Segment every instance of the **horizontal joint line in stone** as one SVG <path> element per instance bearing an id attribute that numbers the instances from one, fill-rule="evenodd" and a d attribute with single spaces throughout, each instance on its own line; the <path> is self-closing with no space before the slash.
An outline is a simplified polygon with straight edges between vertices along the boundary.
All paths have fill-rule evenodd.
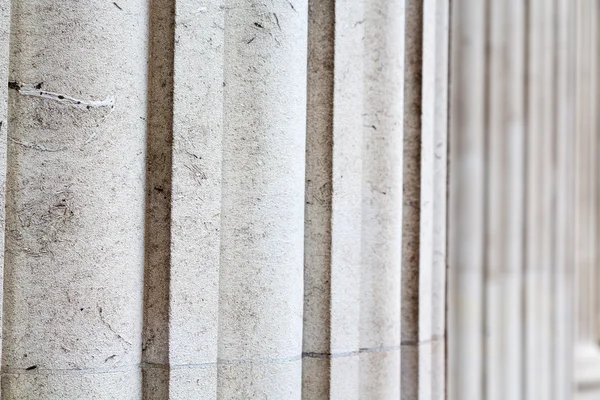
<path id="1" fill-rule="evenodd" d="M 301 356 L 300 355 L 294 356 L 278 358 L 265 358 L 243 359 L 220 359 L 216 362 L 212 362 L 192 364 L 174 364 L 152 363 L 146 362 L 142 364 L 142 369 L 167 369 L 171 370 L 180 369 L 199 369 L 213 366 L 232 365 L 245 365 L 268 364 L 275 364 L 292 362 L 301 360 Z"/>
<path id="2" fill-rule="evenodd" d="M 445 340 L 444 336 L 435 335 L 428 339 L 419 341 L 417 340 L 405 340 L 401 341 L 401 346 L 417 346 L 438 342 L 443 341 Z"/>
<path id="3" fill-rule="evenodd" d="M 359 355 L 362 353 L 378 353 L 399 351 L 401 346 L 387 346 L 389 347 L 366 348 L 362 348 L 357 351 L 353 351 L 337 353 L 333 353 L 307 352 L 303 353 L 303 358 L 319 358 L 323 359 L 336 358 L 351 357 Z"/>

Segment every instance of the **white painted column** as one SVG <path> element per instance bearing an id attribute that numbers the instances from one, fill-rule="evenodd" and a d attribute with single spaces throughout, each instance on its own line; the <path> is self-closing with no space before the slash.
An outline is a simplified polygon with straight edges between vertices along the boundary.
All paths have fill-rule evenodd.
<path id="1" fill-rule="evenodd" d="M 25 1 L 12 2 L 9 115 L 6 249 L 4 293 L 2 392 L 5 398 L 116 399 L 137 399 L 141 398 L 142 298 L 144 251 L 144 178 L 148 5 L 139 0 L 120 3 L 83 1 L 79 2 Z"/>
<path id="2" fill-rule="evenodd" d="M 237 0 L 230 0 L 225 5 L 223 144 L 221 230 L 221 257 L 219 291 L 218 398 L 279 398 L 292 399 L 301 397 L 303 274 L 304 180 L 305 167 L 307 10 L 306 3 L 298 1 L 282 1 L 269 5 Z"/>
<path id="3" fill-rule="evenodd" d="M 484 99 L 485 21 L 484 2 L 475 0 L 460 0 L 452 2 L 451 82 L 452 86 L 450 105 L 450 160 L 449 217 L 449 273 L 448 322 L 448 395 L 450 400 L 478 399 L 483 397 L 483 294 L 484 192 L 485 153 L 484 138 Z"/>

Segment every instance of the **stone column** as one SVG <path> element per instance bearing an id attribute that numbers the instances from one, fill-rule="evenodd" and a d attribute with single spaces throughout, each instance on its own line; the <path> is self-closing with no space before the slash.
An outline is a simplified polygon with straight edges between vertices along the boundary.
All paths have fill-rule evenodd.
<path id="1" fill-rule="evenodd" d="M 363 123 L 363 47 L 364 19 L 363 2 L 350 0 L 334 1 L 309 1 L 308 116 L 306 166 L 305 274 L 303 352 L 303 386 L 302 395 L 304 399 L 330 398 L 359 399 L 359 385 L 361 242 L 362 179 Z"/>
<path id="2" fill-rule="evenodd" d="M 551 329 L 553 333 L 552 349 L 553 361 L 552 390 L 556 400 L 566 400 L 571 399 L 573 376 L 573 328 L 575 320 L 573 313 L 576 303 L 573 299 L 574 295 L 574 267 L 573 248 L 576 242 L 573 237 L 574 231 L 575 204 L 574 199 L 574 148 L 576 131 L 575 120 L 575 38 L 574 34 L 576 9 L 568 0 L 557 1 L 556 51 L 555 114 L 554 120 L 556 124 L 556 147 L 555 228 L 554 244 L 555 276 L 552 300 L 553 319 Z"/>
<path id="3" fill-rule="evenodd" d="M 44 398 L 77 399 L 139 399 L 141 395 L 142 294 L 144 253 L 144 180 L 148 6 L 145 1 L 111 2 L 81 1 L 77 2 L 25 1 L 12 2 L 9 115 L 6 222 L 2 380 L 2 393 L 7 398 L 37 399 Z"/>
<path id="4" fill-rule="evenodd" d="M 363 88 L 364 102 L 362 116 L 362 176 L 360 298 L 359 346 L 360 380 L 358 398 L 400 398 L 400 358 L 401 268 L 403 248 L 402 244 L 403 142 L 403 80 L 402 73 L 405 62 L 405 47 L 402 38 L 404 34 L 405 15 L 404 0 L 375 0 L 365 2 L 364 17 L 364 67 Z"/>
<path id="5" fill-rule="evenodd" d="M 229 0 L 225 6 L 223 141 L 221 227 L 221 251 L 219 277 L 218 398 L 301 398 L 303 274 L 304 180 L 305 167 L 307 10 L 306 3 L 295 1 L 281 1 L 269 5 L 241 0 Z"/>
<path id="6" fill-rule="evenodd" d="M 576 173 L 576 195 L 575 258 L 577 301 L 577 331 L 575 353 L 575 379 L 582 396 L 589 390 L 597 389 L 600 381 L 600 348 L 598 344 L 598 330 L 596 318 L 597 263 L 596 243 L 597 190 L 598 186 L 596 168 L 597 129 L 595 125 L 596 103 L 596 91 L 595 82 L 597 49 L 596 28 L 597 7 L 594 1 L 587 0 L 578 3 L 578 25 L 577 84 L 577 93 L 576 102 L 577 112 Z"/>
<path id="7" fill-rule="evenodd" d="M 552 274 L 552 233 L 554 229 L 553 198 L 553 187 L 554 173 L 553 162 L 554 111 L 552 107 L 554 79 L 554 12 L 553 3 L 537 0 L 531 3 L 528 14 L 528 50 L 527 109 L 526 199 L 525 270 L 525 398 L 550 398 L 551 344 L 550 328 L 551 324 Z"/>
<path id="8" fill-rule="evenodd" d="M 485 155 L 484 136 L 484 114 L 485 16 L 484 2 L 475 0 L 452 1 L 451 81 L 452 85 L 450 104 L 450 160 L 449 217 L 449 252 L 448 261 L 449 265 L 448 330 L 448 397 L 453 400 L 483 398 L 483 339 L 482 335 L 483 319 L 483 292 L 484 188 Z"/>
<path id="9" fill-rule="evenodd" d="M 400 284 L 402 217 L 402 182 L 403 48 L 398 39 L 404 36 L 404 9 L 402 1 L 384 0 L 371 2 L 311 2 L 309 14 L 309 93 L 308 112 L 305 277 L 305 311 L 303 397 L 307 399 L 320 398 L 391 398 L 400 397 Z"/>
<path id="10" fill-rule="evenodd" d="M 522 387 L 522 288 L 523 233 L 524 217 L 524 150 L 525 146 L 524 81 L 524 4 L 518 2 L 489 2 L 488 70 L 487 79 L 487 99 L 486 190 L 486 219 L 485 330 L 485 379 L 486 399 L 520 399 Z"/>
<path id="11" fill-rule="evenodd" d="M 404 170 L 403 236 L 402 307 L 402 399 L 443 399 L 445 394 L 445 292 L 446 258 L 447 130 L 447 118 L 449 3 L 444 0 L 428 1 L 408 1 L 406 7 L 405 65 Z"/>
<path id="12" fill-rule="evenodd" d="M 525 252 L 523 241 L 525 218 L 525 147 L 526 143 L 525 96 L 524 84 L 526 75 L 524 54 L 525 42 L 525 5 L 519 0 L 513 0 L 504 4 L 503 32 L 506 36 L 503 55 L 508 63 L 504 77 L 506 85 L 502 90 L 504 119 L 503 125 L 504 133 L 498 133 L 503 136 L 504 174 L 502 190 L 503 196 L 503 226 L 501 238 L 503 256 L 500 268 L 502 272 L 501 307 L 500 382 L 499 386 L 504 397 L 516 400 L 522 399 L 523 375 L 523 314 L 522 310 L 523 298 L 523 259 Z M 501 66 L 503 61 L 497 60 Z"/>
<path id="13" fill-rule="evenodd" d="M 223 111 L 223 64 L 224 8 L 221 0 L 202 4 L 192 1 L 155 1 L 151 5 L 150 38 L 149 133 L 147 191 L 147 207 L 148 217 L 144 354 L 144 397 L 151 399 L 214 399 L 217 395 L 217 352 L 220 248 L 222 131 Z"/>

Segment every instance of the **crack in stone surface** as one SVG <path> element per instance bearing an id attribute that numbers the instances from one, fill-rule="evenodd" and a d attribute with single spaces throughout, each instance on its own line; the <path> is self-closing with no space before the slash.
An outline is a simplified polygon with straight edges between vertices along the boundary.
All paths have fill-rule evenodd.
<path id="1" fill-rule="evenodd" d="M 15 90 L 22 95 L 27 96 L 37 97 L 58 102 L 64 105 L 76 108 L 89 110 L 93 108 L 113 108 L 116 100 L 112 97 L 109 97 L 103 100 L 88 100 L 78 99 L 64 94 L 42 90 L 41 88 L 43 83 L 30 84 L 12 81 L 7 83 L 9 88 Z"/>

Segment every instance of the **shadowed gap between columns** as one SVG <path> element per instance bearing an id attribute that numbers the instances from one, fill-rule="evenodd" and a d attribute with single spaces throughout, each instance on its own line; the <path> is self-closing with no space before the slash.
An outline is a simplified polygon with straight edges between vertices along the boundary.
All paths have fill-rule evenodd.
<path id="1" fill-rule="evenodd" d="M 330 354 L 331 346 L 331 235 L 333 168 L 333 117 L 334 83 L 335 13 L 335 2 L 331 0 L 308 0 L 308 57 L 307 102 L 306 162 L 305 207 L 304 321 L 303 340 L 303 358 L 315 358 L 324 359 L 323 364 L 303 363 L 302 390 L 302 398 L 309 399 L 319 394 L 331 396 L 331 356 L 310 356 L 315 355 Z M 327 348 L 324 353 L 320 344 Z"/>
<path id="2" fill-rule="evenodd" d="M 401 357 L 401 387 L 403 399 L 418 398 L 420 384 L 420 346 L 418 346 L 420 337 L 420 276 L 421 202 L 421 184 L 422 118 L 423 34 L 423 0 L 406 0 L 405 29 L 404 110 L 403 175 L 402 229 L 401 307 L 401 339 L 402 347 L 409 346 L 417 351 L 403 351 Z"/>
<path id="3" fill-rule="evenodd" d="M 169 397 L 169 343 L 171 240 L 172 155 L 173 131 L 174 48 L 175 32 L 175 0 L 151 0 L 149 20 L 148 79 L 146 191 L 145 261 L 144 282 L 144 318 L 142 347 L 143 399 L 165 399 Z M 147 367 L 161 365 L 166 368 Z"/>

